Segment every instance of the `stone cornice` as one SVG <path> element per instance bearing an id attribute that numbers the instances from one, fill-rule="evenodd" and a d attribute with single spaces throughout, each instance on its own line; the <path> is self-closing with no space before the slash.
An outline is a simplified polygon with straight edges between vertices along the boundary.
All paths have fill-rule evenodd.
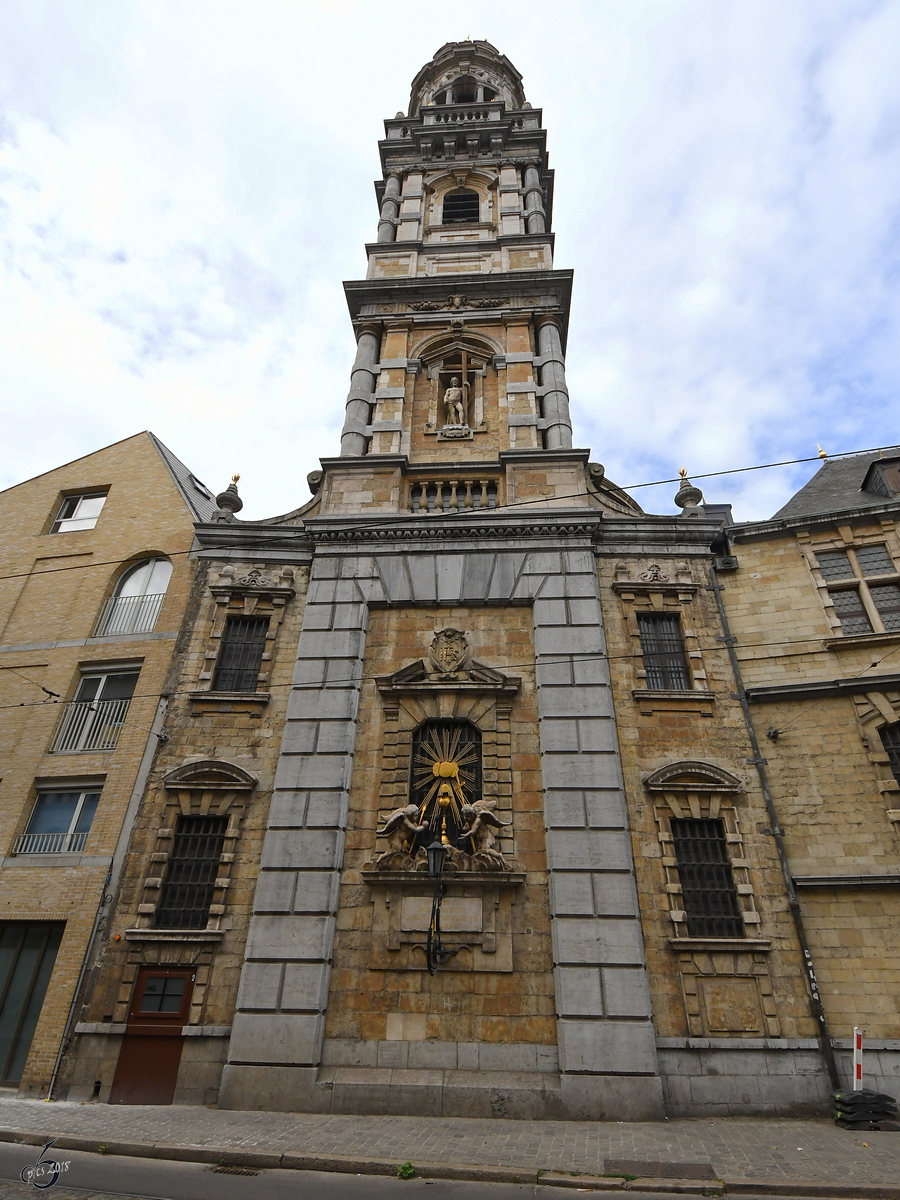
<path id="1" fill-rule="evenodd" d="M 396 516 L 347 518 L 320 518 L 309 524 L 308 533 L 315 544 L 390 543 L 427 543 L 447 541 L 473 541 L 496 540 L 503 542 L 520 539 L 571 538 L 591 539 L 602 516 L 599 512 L 580 510 L 557 513 L 545 511 L 532 517 L 512 516 L 505 519 L 499 512 L 492 515 L 460 514 L 450 518 L 444 515 Z"/>
<path id="2" fill-rule="evenodd" d="M 775 703 L 785 700 L 798 700 L 817 697 L 826 698 L 874 692 L 900 690 L 900 673 L 893 672 L 878 675 L 849 677 L 827 680 L 804 680 L 796 683 L 764 686 L 752 686 L 747 689 L 747 697 L 751 703 Z M 743 648 L 750 651 L 753 646 L 747 645 Z"/>
<path id="3" fill-rule="evenodd" d="M 726 526 L 724 531 L 733 545 L 759 538 L 769 538 L 811 529 L 875 522 L 883 518 L 900 519 L 900 501 L 894 500 L 880 504 L 857 508 L 851 508 L 816 514 L 801 515 L 774 520 Z"/>

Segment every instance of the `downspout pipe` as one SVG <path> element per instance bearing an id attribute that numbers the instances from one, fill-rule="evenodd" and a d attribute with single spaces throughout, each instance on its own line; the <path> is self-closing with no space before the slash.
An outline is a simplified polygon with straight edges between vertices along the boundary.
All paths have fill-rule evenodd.
<path id="1" fill-rule="evenodd" d="M 735 647 L 736 640 L 732 634 L 722 595 L 724 590 L 714 564 L 710 564 L 711 589 L 714 593 L 739 700 L 753 755 L 752 762 L 756 769 L 787 890 L 790 910 L 800 946 L 809 990 L 811 1012 L 817 1025 L 817 1034 L 826 1069 L 834 1091 L 840 1091 L 843 1085 L 840 1078 L 811 954 L 799 901 L 789 863 L 783 835 L 769 784 L 765 759 L 761 753 Z"/>

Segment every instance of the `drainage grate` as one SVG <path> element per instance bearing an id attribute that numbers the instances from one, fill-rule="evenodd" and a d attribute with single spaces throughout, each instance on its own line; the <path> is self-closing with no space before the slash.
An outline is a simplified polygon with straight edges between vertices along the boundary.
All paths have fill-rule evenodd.
<path id="1" fill-rule="evenodd" d="M 605 1159 L 604 1169 L 607 1174 L 633 1175 L 638 1177 L 671 1178 L 705 1180 L 716 1180 L 716 1176 L 711 1165 L 706 1163 L 666 1163 L 631 1160 Z"/>
<path id="2" fill-rule="evenodd" d="M 259 1170 L 252 1169 L 233 1166 L 220 1166 L 222 1165 L 208 1168 L 211 1172 L 242 1176 L 256 1176 L 260 1174 Z"/>

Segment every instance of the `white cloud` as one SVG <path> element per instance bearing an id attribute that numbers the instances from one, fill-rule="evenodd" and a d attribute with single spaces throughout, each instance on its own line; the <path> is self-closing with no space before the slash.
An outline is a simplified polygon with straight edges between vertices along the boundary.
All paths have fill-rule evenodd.
<path id="1" fill-rule="evenodd" d="M 419 9 L 402 33 L 375 0 L 322 0 L 318 3 L 149 0 L 18 0 L 0 11 L 0 351 L 6 442 L 3 487 L 149 426 L 215 489 L 240 470 L 247 517 L 286 511 L 306 499 L 304 478 L 319 456 L 335 454 L 354 347 L 340 281 L 361 276 L 377 216 L 372 188 L 382 119 L 406 105 L 410 78 L 445 40 L 485 35 L 518 65 L 532 103 L 543 107 L 556 179 L 557 266 L 577 268 L 568 360 L 577 436 L 622 484 L 781 458 L 896 441 L 897 384 L 900 91 L 894 62 L 900 34 L 900 0 L 725 4 L 709 0 L 562 0 L 548 21 L 546 5 L 499 0 L 490 10 L 466 0 L 447 11 Z M 733 500 L 740 517 L 770 514 L 813 468 L 736 475 L 704 485 L 710 500 Z M 672 486 L 635 493 L 647 507 L 671 511 Z"/>

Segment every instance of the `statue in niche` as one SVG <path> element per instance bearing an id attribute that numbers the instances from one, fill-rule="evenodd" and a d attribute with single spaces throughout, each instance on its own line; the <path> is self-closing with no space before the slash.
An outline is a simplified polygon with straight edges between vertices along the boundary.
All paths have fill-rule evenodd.
<path id="1" fill-rule="evenodd" d="M 469 385 L 466 381 L 460 387 L 460 377 L 454 375 L 451 379 L 450 385 L 445 389 L 444 399 L 445 426 L 468 427 L 466 395 Z"/>

